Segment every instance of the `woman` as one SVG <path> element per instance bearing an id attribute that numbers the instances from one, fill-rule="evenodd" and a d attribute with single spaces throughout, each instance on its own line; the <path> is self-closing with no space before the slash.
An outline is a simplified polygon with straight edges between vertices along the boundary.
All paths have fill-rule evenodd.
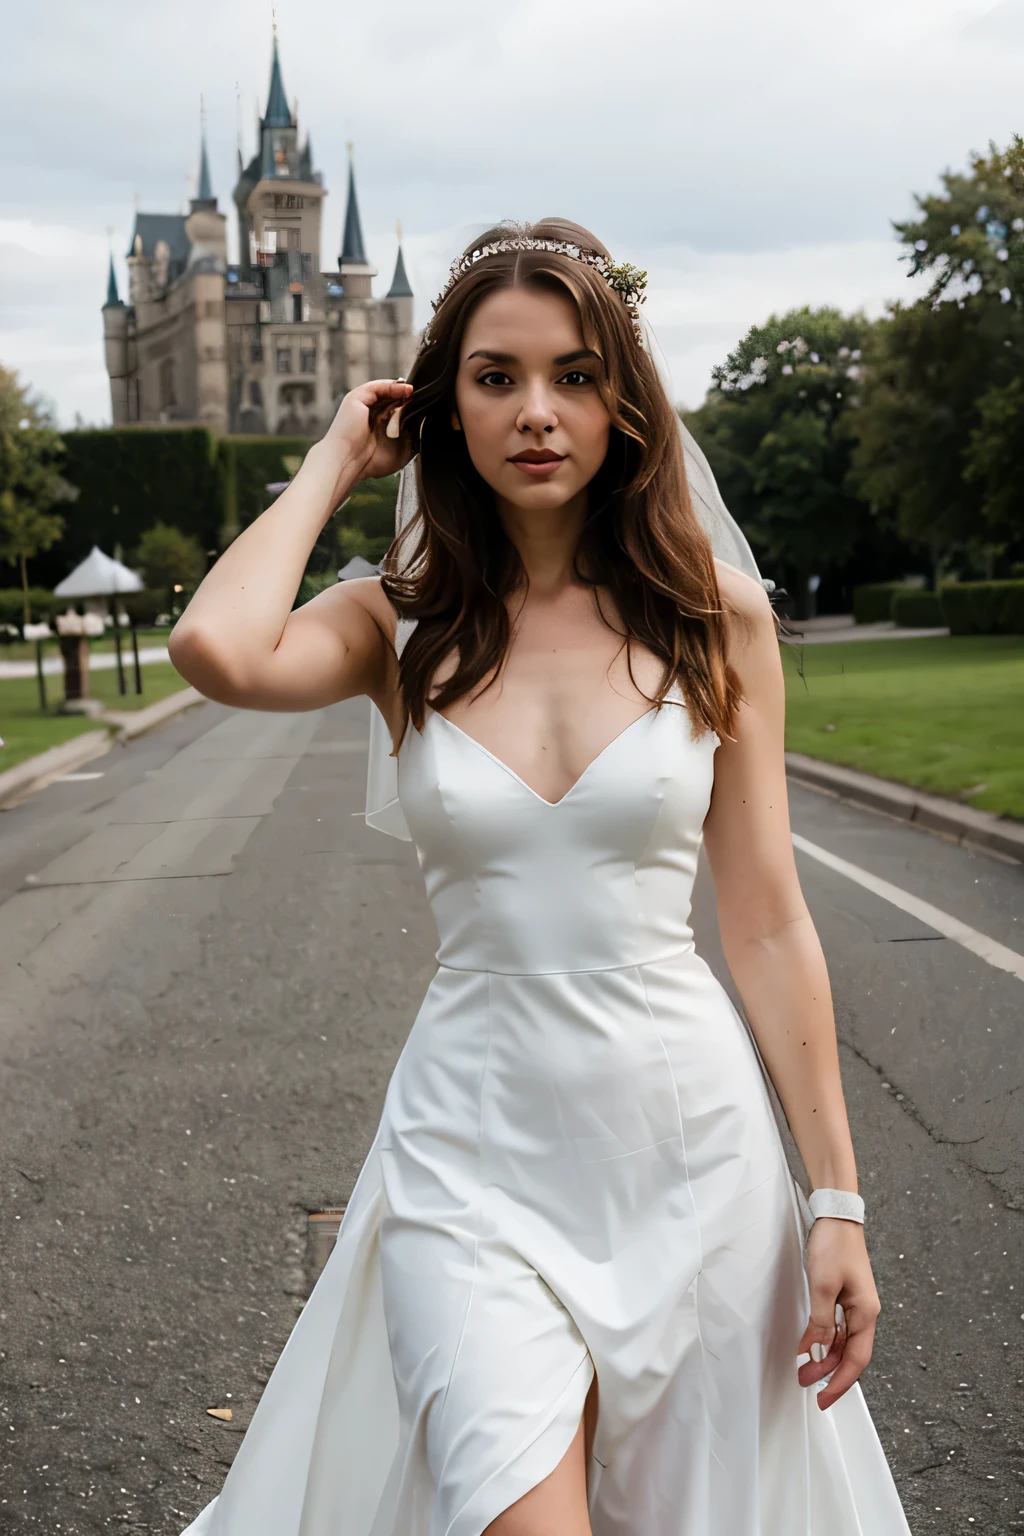
<path id="1" fill-rule="evenodd" d="M 440 934 L 439 966 L 388 1089 L 381 1125 L 350 1202 L 336 1248 L 273 1374 L 222 1493 L 190 1529 L 195 1536 L 886 1536 L 908 1530 L 857 1381 L 869 1358 L 879 1306 L 866 1247 L 823 957 L 798 885 L 789 833 L 783 757 L 783 687 L 774 619 L 761 586 L 714 558 L 689 501 L 677 420 L 642 342 L 637 307 L 642 279 L 576 225 L 552 221 L 489 232 L 453 268 L 409 378 L 355 388 L 287 491 L 222 555 L 173 631 L 173 663 L 203 694 L 238 707 L 295 711 L 368 694 L 397 743 L 397 802 L 371 794 L 372 820 L 414 838 Z M 345 583 L 290 611 L 310 549 L 326 521 L 359 479 L 395 472 L 418 450 L 417 512 L 377 579 Z M 702 834 L 716 885 L 721 941 L 815 1190 L 809 1210 L 788 1171 L 754 1042 L 693 946 L 688 906 Z"/>

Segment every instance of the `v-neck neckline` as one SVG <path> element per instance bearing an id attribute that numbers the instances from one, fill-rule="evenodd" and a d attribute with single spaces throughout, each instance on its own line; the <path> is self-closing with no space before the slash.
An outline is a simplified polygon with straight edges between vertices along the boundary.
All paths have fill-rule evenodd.
<path id="1" fill-rule="evenodd" d="M 507 763 L 488 748 L 476 738 L 428 704 L 427 708 L 430 714 L 489 759 L 517 783 L 536 801 L 553 811 L 564 805 L 615 746 L 620 743 L 640 724 L 659 712 L 659 704 L 653 704 L 616 733 L 588 763 L 574 782 L 558 800 L 552 801 L 543 796 L 529 784 Z M 681 698 L 671 697 L 677 690 L 677 684 L 673 682 L 661 703 L 682 703 Z"/>

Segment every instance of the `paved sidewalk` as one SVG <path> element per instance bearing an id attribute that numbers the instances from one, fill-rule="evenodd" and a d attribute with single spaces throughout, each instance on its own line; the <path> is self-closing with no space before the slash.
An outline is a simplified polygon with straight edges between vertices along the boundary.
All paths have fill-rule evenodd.
<path id="1" fill-rule="evenodd" d="M 793 632 L 793 639 L 796 643 L 815 644 L 854 641 L 926 638 L 949 635 L 949 627 L 929 628 L 899 628 L 891 621 L 863 624 L 855 624 L 852 615 L 827 615 L 812 619 L 787 621 L 787 625 Z"/>
<path id="2" fill-rule="evenodd" d="M 5 680 L 34 677 L 38 674 L 35 660 L 11 661 L 0 661 L 0 680 Z M 169 659 L 167 647 L 152 646 L 139 648 L 139 659 L 141 664 L 165 661 Z M 90 670 L 112 670 L 116 668 L 117 658 L 114 652 L 100 652 L 90 656 Z M 43 672 L 45 676 L 62 675 L 64 670 L 63 661 L 59 653 L 43 659 Z M 134 664 L 130 643 L 124 642 L 123 662 L 127 669 Z"/>

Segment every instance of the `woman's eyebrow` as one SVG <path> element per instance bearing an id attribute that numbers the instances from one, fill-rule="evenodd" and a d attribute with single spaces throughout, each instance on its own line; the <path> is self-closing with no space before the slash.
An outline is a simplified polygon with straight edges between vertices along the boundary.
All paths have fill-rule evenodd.
<path id="1" fill-rule="evenodd" d="M 554 358 L 555 366 L 563 367 L 583 359 L 590 359 L 601 361 L 600 354 L 590 348 L 583 348 Z M 513 364 L 520 361 L 515 355 L 488 349 L 482 349 L 468 355 L 467 361 L 479 358 L 502 364 Z"/>

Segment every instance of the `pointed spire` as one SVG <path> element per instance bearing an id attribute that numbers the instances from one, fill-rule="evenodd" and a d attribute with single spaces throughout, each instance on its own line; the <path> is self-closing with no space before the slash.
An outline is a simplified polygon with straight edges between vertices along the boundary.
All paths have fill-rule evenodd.
<path id="1" fill-rule="evenodd" d="M 271 78 L 266 112 L 263 121 L 263 126 L 271 128 L 293 127 L 292 117 L 284 89 L 275 26 Z"/>
<path id="2" fill-rule="evenodd" d="M 313 167 L 311 137 L 307 131 L 305 143 L 301 151 L 299 164 L 300 176 L 303 180 L 313 181 Z"/>
<path id="3" fill-rule="evenodd" d="M 208 159 L 205 132 L 204 128 L 201 139 L 201 151 L 197 198 L 202 201 L 215 201 L 211 180 Z"/>
<path id="4" fill-rule="evenodd" d="M 395 268 L 390 288 L 386 296 L 387 298 L 414 297 L 408 278 L 405 265 L 402 244 L 402 227 L 400 219 L 395 226 L 398 240 L 398 250 Z"/>
<path id="5" fill-rule="evenodd" d="M 354 177 L 353 144 L 350 140 L 347 146 L 349 153 L 349 171 L 347 204 L 342 247 L 339 262 L 340 268 L 349 265 L 368 265 L 363 238 L 356 194 Z"/>
<path id="6" fill-rule="evenodd" d="M 118 291 L 112 251 L 109 258 L 108 285 L 106 303 L 104 307 L 114 307 L 122 305 Z"/>

